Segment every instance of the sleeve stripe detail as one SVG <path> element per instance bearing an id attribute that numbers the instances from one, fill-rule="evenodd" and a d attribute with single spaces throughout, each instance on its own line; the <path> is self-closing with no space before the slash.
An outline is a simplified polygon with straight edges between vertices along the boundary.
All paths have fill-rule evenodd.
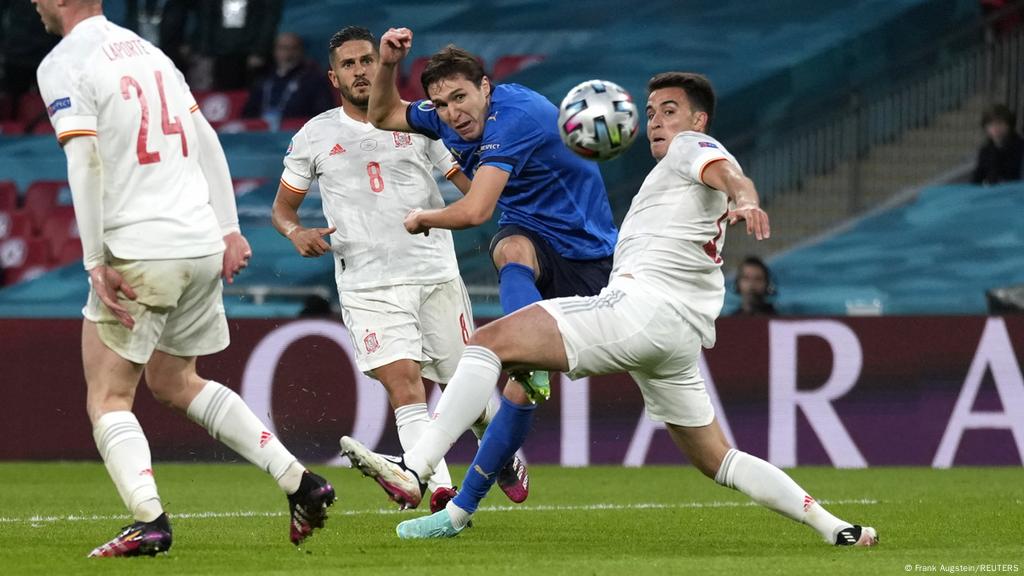
<path id="1" fill-rule="evenodd" d="M 451 168 L 445 173 L 445 179 L 449 180 L 454 176 L 460 171 L 460 166 L 456 165 Z"/>
<path id="2" fill-rule="evenodd" d="M 717 162 L 722 161 L 727 161 L 729 158 L 721 157 L 717 157 L 709 160 L 704 163 L 700 170 L 699 175 L 699 180 L 701 184 L 707 185 L 704 181 L 704 173 L 708 167 Z"/>
<path id="3" fill-rule="evenodd" d="M 200 108 L 198 104 L 194 104 L 194 105 L 190 107 L 189 112 L 192 113 L 193 113 L 199 110 Z"/>
<path id="4" fill-rule="evenodd" d="M 301 194 L 305 194 L 309 189 L 304 190 L 297 188 L 293 186 L 288 183 L 282 178 L 280 181 L 281 186 L 290 191 L 296 193 Z"/>
<path id="5" fill-rule="evenodd" d="M 77 136 L 97 136 L 97 132 L 94 130 L 85 130 L 78 129 L 62 132 L 56 136 L 58 141 L 62 142 L 70 138 Z"/>

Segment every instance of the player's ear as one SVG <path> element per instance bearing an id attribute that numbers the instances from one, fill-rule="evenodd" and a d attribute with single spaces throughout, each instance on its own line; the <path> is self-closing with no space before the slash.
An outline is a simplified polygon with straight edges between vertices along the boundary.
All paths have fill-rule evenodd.
<path id="1" fill-rule="evenodd" d="M 329 69 L 327 73 L 330 82 L 335 89 L 340 89 L 339 81 L 336 75 L 332 69 Z"/>
<path id="2" fill-rule="evenodd" d="M 706 133 L 708 121 L 708 114 L 703 111 L 698 111 L 694 113 L 693 130 L 699 132 Z"/>
<path id="3" fill-rule="evenodd" d="M 491 83 L 489 78 L 486 75 L 482 77 L 481 84 L 481 89 L 485 97 L 488 97 L 491 93 Z"/>

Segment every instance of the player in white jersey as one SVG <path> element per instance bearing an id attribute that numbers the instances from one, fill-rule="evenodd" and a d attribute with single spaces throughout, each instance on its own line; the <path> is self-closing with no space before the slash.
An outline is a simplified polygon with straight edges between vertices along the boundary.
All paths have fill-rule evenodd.
<path id="1" fill-rule="evenodd" d="M 451 232 L 440 228 L 427 235 L 408 235 L 402 222 L 411 211 L 445 206 L 431 169 L 437 169 L 465 192 L 470 184 L 442 142 L 420 135 L 376 129 L 366 118 L 371 83 L 379 63 L 378 45 L 368 29 L 351 25 L 336 33 L 329 42 L 330 80 L 341 93 L 342 106 L 322 113 L 305 124 L 292 139 L 273 210 L 273 225 L 306 257 L 318 257 L 330 252 L 335 259 L 337 284 L 344 322 L 350 333 L 359 370 L 379 380 L 387 390 L 402 447 L 411 449 L 430 420 L 422 376 L 440 384 L 448 383 L 473 329 L 471 304 L 459 274 Z M 313 180 L 318 182 L 328 228 L 303 228 L 297 211 Z M 528 484 L 524 465 L 516 457 L 501 470 L 499 484 L 514 501 L 524 500 Z M 442 460 L 429 482 L 432 509 L 440 509 L 455 495 L 450 476 Z M 471 426 L 479 439 L 497 408 L 497 402 L 488 402 Z M 331 237 L 330 247 L 323 239 L 324 234 Z"/>
<path id="2" fill-rule="evenodd" d="M 196 357 L 221 351 L 230 343 L 221 294 L 221 277 L 230 281 L 247 263 L 252 251 L 240 232 L 228 164 L 215 132 L 201 114 L 182 76 L 159 48 L 105 19 L 100 0 L 34 0 L 47 31 L 64 37 L 40 64 L 37 74 L 40 91 L 68 163 L 68 177 L 91 287 L 84 313 L 82 353 L 87 390 L 87 408 L 97 446 L 112 479 L 135 521 L 110 541 L 92 551 L 89 557 L 153 555 L 171 546 L 171 528 L 157 492 L 148 442 L 131 408 L 142 372 L 155 399 L 184 413 L 219 440 L 273 476 L 287 496 L 291 515 L 290 538 L 297 545 L 323 523 L 335 492 L 326 480 L 306 470 L 232 390 L 196 374 Z"/>
<path id="3" fill-rule="evenodd" d="M 407 451 L 401 459 L 385 459 L 350 439 L 343 439 L 343 449 L 358 466 L 374 476 L 396 498 L 418 500 L 418 481 L 430 475 L 432 466 L 466 425 L 503 369 L 535 368 L 566 372 L 571 378 L 628 371 L 641 389 L 649 417 L 665 423 L 673 440 L 700 471 L 723 485 L 742 491 L 756 502 L 814 528 L 825 541 L 839 545 L 873 545 L 878 542 L 875 529 L 849 524 L 826 511 L 786 474 L 768 462 L 732 448 L 720 429 L 698 368 L 701 348 L 715 345 L 715 321 L 723 302 L 722 252 L 725 224 L 745 220 L 748 233 L 761 240 L 770 236 L 768 217 L 760 207 L 757 192 L 732 155 L 705 133 L 714 111 L 714 94 L 708 79 L 696 74 L 672 72 L 656 75 L 649 83 L 647 134 L 657 163 L 634 198 L 620 230 L 610 284 L 597 296 L 545 300 L 492 323 L 475 333 L 437 408 L 438 416 L 412 451 Z M 452 503 L 442 512 L 400 523 L 397 534 L 404 538 L 453 537 L 468 525 L 469 515 Z"/>

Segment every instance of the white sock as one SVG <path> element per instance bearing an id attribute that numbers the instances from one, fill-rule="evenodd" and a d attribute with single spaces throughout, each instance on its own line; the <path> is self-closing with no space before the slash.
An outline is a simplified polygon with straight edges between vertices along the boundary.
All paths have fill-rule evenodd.
<path id="1" fill-rule="evenodd" d="M 420 476 L 421 480 L 429 478 L 436 466 L 454 443 L 485 411 L 501 372 L 501 360 L 490 350 L 480 346 L 468 346 L 464 351 L 456 370 L 438 402 L 432 422 L 425 429 L 415 447 L 405 453 L 405 464 Z"/>
<path id="2" fill-rule="evenodd" d="M 430 419 L 426 403 L 417 403 L 399 407 L 395 411 L 396 425 L 403 451 L 411 450 L 416 444 L 430 423 Z M 452 482 L 450 473 L 443 458 L 434 469 L 433 475 L 429 476 L 428 489 L 432 492 L 439 487 L 452 488 Z"/>
<path id="3" fill-rule="evenodd" d="M 139 423 L 131 411 L 115 411 L 106 413 L 98 419 L 93 429 L 93 434 L 98 450 L 113 481 L 123 501 L 136 520 L 147 522 L 153 521 L 163 513 L 152 469 L 151 455 L 148 442 Z"/>
<path id="4" fill-rule="evenodd" d="M 216 382 L 210 380 L 189 405 L 187 411 L 188 417 L 203 427 L 214 437 L 255 465 L 267 471 L 287 494 L 292 494 L 298 489 L 304 469 L 278 439 L 268 431 L 265 426 L 236 393 Z"/>
<path id="5" fill-rule="evenodd" d="M 465 528 L 468 525 L 471 515 L 461 508 L 454 504 L 453 500 L 446 503 L 446 508 L 454 528 L 459 529 Z"/>
<path id="6" fill-rule="evenodd" d="M 493 419 L 500 407 L 500 402 L 496 400 L 492 397 L 488 403 L 484 411 L 476 421 L 471 426 L 471 430 L 478 440 L 481 440 L 485 432 L 487 427 Z"/>
<path id="7" fill-rule="evenodd" d="M 741 491 L 757 503 L 792 519 L 811 526 L 829 543 L 834 543 L 837 532 L 852 525 L 834 516 L 822 507 L 782 470 L 759 458 L 731 448 L 726 455 L 715 478 L 719 484 Z"/>

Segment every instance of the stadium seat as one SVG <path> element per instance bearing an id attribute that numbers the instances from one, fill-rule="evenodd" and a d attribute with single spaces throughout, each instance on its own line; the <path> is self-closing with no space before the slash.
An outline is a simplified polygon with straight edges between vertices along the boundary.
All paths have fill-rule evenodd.
<path id="1" fill-rule="evenodd" d="M 544 60 L 544 55 L 506 55 L 499 58 L 495 63 L 491 77 L 495 82 L 499 82 L 511 75 L 540 62 Z"/>
<path id="2" fill-rule="evenodd" d="M 49 253 L 54 261 L 58 260 L 61 251 L 68 239 L 78 239 L 78 229 L 73 206 L 55 206 L 48 215 L 44 224 L 42 236 L 49 244 Z"/>
<path id="3" fill-rule="evenodd" d="M 42 180 L 31 183 L 26 192 L 24 203 L 24 211 L 30 215 L 34 231 L 41 232 L 47 216 L 58 204 L 58 198 L 62 190 L 68 186 L 67 181 L 47 180 Z"/>
<path id="4" fill-rule="evenodd" d="M 19 135 L 24 133 L 25 127 L 23 123 L 18 121 L 0 121 L 0 135 Z"/>
<path id="5" fill-rule="evenodd" d="M 223 133 L 265 132 L 269 130 L 269 125 L 264 119 L 237 119 L 224 122 L 211 123 L 218 133 Z"/>
<path id="6" fill-rule="evenodd" d="M 40 94 L 34 90 L 24 93 L 20 98 L 16 114 L 14 119 L 23 123 L 28 124 L 41 119 L 40 123 L 50 124 L 47 120 L 46 107 Z"/>
<path id="7" fill-rule="evenodd" d="M 77 261 L 81 261 L 83 255 L 83 251 L 80 239 L 76 237 L 66 239 L 60 250 L 56 253 L 55 264 L 59 266 L 70 264 Z"/>
<path id="8" fill-rule="evenodd" d="M 45 135 L 52 134 L 55 132 L 51 123 L 47 119 L 42 119 L 34 124 L 31 128 L 31 135 Z"/>
<path id="9" fill-rule="evenodd" d="M 12 237 L 6 240 L 0 241 L 0 266 L 9 271 L 23 271 L 32 267 L 46 267 L 49 263 L 49 248 L 46 240 L 41 238 Z M 11 272 L 8 277 L 18 278 L 17 272 Z"/>
<path id="10" fill-rule="evenodd" d="M 420 82 L 420 77 L 429 60 L 429 57 L 420 57 L 413 60 L 408 73 L 400 83 L 400 91 L 403 99 L 413 101 L 425 98 L 426 96 Z"/>
<path id="11" fill-rule="evenodd" d="M 14 211 L 17 207 L 18 192 L 16 184 L 11 181 L 0 181 L 0 211 Z"/>
<path id="12" fill-rule="evenodd" d="M 279 128 L 279 132 L 294 133 L 301 129 L 308 120 L 303 118 L 289 118 L 282 120 Z"/>
<path id="13" fill-rule="evenodd" d="M 234 192 L 236 197 L 241 197 L 257 189 L 267 182 L 265 178 L 238 178 L 232 180 Z"/>
<path id="14" fill-rule="evenodd" d="M 12 120 L 14 115 L 14 98 L 6 92 L 0 90 L 0 122 Z"/>
<path id="15" fill-rule="evenodd" d="M 205 118 L 211 123 L 225 122 L 241 118 L 243 109 L 248 98 L 248 93 L 244 91 L 227 91 L 223 92 L 201 92 L 195 94 L 196 100 Z"/>
<path id="16" fill-rule="evenodd" d="M 15 237 L 29 237 L 32 233 L 31 217 L 23 211 L 17 210 L 10 210 L 8 211 L 0 210 L 0 241 Z"/>

